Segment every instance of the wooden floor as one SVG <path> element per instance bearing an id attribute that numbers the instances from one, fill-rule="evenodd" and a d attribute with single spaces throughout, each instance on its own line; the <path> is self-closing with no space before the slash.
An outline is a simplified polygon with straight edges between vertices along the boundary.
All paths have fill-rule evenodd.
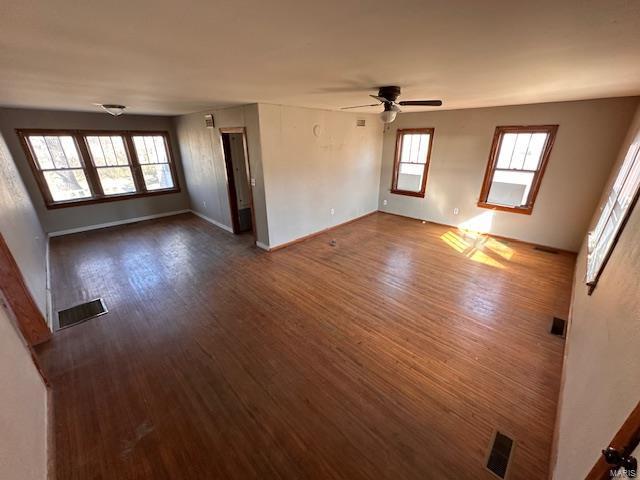
<path id="1" fill-rule="evenodd" d="M 548 334 L 552 316 L 567 316 L 574 255 L 539 252 L 526 244 L 468 237 L 445 227 L 379 213 L 280 251 L 267 253 L 252 247 L 250 237 L 235 237 L 190 214 L 51 239 L 53 297 L 55 310 L 103 296 L 110 313 L 60 332 L 39 353 L 53 387 L 57 479 L 269 479 L 494 479 L 482 466 L 495 427 L 513 435 L 517 441 L 511 479 L 546 479 L 559 385 L 563 340 Z"/>

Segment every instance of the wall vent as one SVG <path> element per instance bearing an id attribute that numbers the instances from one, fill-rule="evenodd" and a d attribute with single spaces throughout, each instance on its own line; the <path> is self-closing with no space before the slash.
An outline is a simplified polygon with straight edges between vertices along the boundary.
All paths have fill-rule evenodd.
<path id="1" fill-rule="evenodd" d="M 204 115 L 205 121 L 205 127 L 208 128 L 213 128 L 215 127 L 214 118 L 212 114 L 206 114 Z"/>
<path id="2" fill-rule="evenodd" d="M 550 332 L 551 334 L 563 337 L 565 336 L 566 326 L 566 320 L 558 318 L 559 317 L 554 317 L 553 320 Z"/>
<path id="3" fill-rule="evenodd" d="M 102 299 L 99 298 L 58 312 L 58 329 L 62 329 L 70 327 L 107 313 L 109 313 Z"/>
<path id="4" fill-rule="evenodd" d="M 487 458 L 486 468 L 500 478 L 505 479 L 509 471 L 514 445 L 514 440 L 499 431 L 496 431 L 492 443 L 491 449 Z"/>
<path id="5" fill-rule="evenodd" d="M 365 127 L 366 125 L 366 120 L 364 119 L 358 119 L 356 122 L 356 126 L 361 127 Z"/>

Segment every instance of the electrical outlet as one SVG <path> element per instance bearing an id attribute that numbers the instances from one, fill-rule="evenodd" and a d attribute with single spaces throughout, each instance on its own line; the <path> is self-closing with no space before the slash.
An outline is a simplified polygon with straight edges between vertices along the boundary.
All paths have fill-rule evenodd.
<path id="1" fill-rule="evenodd" d="M 256 186 L 256 182 L 255 178 L 251 178 L 250 182 L 251 186 L 255 187 Z"/>
<path id="2" fill-rule="evenodd" d="M 387 201 L 385 198 L 383 201 L 383 205 L 385 205 L 386 206 L 388 202 Z"/>
<path id="3" fill-rule="evenodd" d="M 330 210 L 330 214 L 333 215 L 334 215 L 335 211 L 332 207 Z"/>
<path id="4" fill-rule="evenodd" d="M 206 201 L 203 200 L 202 204 L 203 202 L 203 208 L 206 208 Z"/>
<path id="5" fill-rule="evenodd" d="M 458 209 L 457 207 L 453 209 L 453 213 L 454 215 L 458 215 L 459 213 L 459 207 Z"/>

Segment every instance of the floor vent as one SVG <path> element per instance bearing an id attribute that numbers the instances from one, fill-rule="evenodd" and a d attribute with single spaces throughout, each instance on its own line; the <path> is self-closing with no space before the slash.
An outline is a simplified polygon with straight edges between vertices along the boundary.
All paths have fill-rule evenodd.
<path id="1" fill-rule="evenodd" d="M 566 320 L 556 317 L 554 317 L 553 320 L 551 328 L 550 333 L 564 338 L 566 326 Z"/>
<path id="2" fill-rule="evenodd" d="M 514 445 L 514 441 L 509 437 L 496 430 L 491 449 L 488 456 L 486 465 L 487 469 L 496 475 L 500 478 L 505 479 L 508 473 Z"/>
<path id="3" fill-rule="evenodd" d="M 559 252 L 558 250 L 550 247 L 540 246 L 534 246 L 534 250 L 536 250 L 548 253 L 554 254 L 558 254 Z"/>
<path id="4" fill-rule="evenodd" d="M 102 299 L 99 298 L 58 312 L 58 321 L 59 329 L 67 328 L 78 324 L 107 313 L 109 313 Z"/>

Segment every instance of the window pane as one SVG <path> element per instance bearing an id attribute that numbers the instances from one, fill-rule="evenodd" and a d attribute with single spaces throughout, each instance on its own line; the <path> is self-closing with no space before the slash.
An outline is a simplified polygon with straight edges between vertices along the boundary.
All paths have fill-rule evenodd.
<path id="1" fill-rule="evenodd" d="M 136 192 L 136 190 L 130 167 L 126 166 L 124 167 L 105 167 L 97 169 L 99 178 L 105 195 L 110 195 Z"/>
<path id="2" fill-rule="evenodd" d="M 43 171 L 44 176 L 54 201 L 62 201 L 92 197 L 83 169 L 74 169 L 74 170 L 52 171 Z"/>
<path id="3" fill-rule="evenodd" d="M 33 151 L 40 169 L 53 169 L 54 165 L 50 154 L 43 136 L 29 136 L 28 139 Z"/>
<path id="4" fill-rule="evenodd" d="M 536 170 L 539 168 L 540 162 L 542 155 L 544 146 L 548 135 L 545 133 L 532 133 L 528 149 L 525 156 L 524 167 L 525 170 Z"/>
<path id="5" fill-rule="evenodd" d="M 509 168 L 514 169 L 522 169 L 531 138 L 531 134 L 527 133 L 518 133 L 517 136 L 514 149 L 512 158 L 511 159 L 511 163 Z"/>
<path id="6" fill-rule="evenodd" d="M 497 168 L 505 169 L 509 168 L 515 145 L 517 134 L 507 133 L 502 136 L 502 141 L 500 147 L 497 164 Z"/>
<path id="7" fill-rule="evenodd" d="M 44 138 L 48 149 L 51 155 L 55 168 L 69 168 L 64 151 L 60 142 L 57 136 L 45 136 Z"/>
<path id="8" fill-rule="evenodd" d="M 147 190 L 155 190 L 173 188 L 174 186 L 169 165 L 165 163 L 166 164 L 146 165 L 142 165 L 142 172 Z"/>
<path id="9" fill-rule="evenodd" d="M 150 163 L 150 159 L 148 154 L 146 148 L 143 137 L 139 136 L 134 136 L 133 139 L 135 148 L 139 163 L 144 164 Z"/>
<path id="10" fill-rule="evenodd" d="M 159 163 L 167 163 L 168 160 L 164 138 L 160 136 L 153 137 L 158 160 Z"/>
<path id="11" fill-rule="evenodd" d="M 494 174 L 487 201 L 488 203 L 513 207 L 517 207 L 526 205 L 534 176 L 533 172 L 524 172 L 497 170 Z"/>
<path id="12" fill-rule="evenodd" d="M 60 141 L 66 157 L 69 167 L 77 168 L 81 168 L 81 164 L 77 147 L 74 139 L 70 136 L 62 136 L 58 137 Z"/>
<path id="13" fill-rule="evenodd" d="M 429 144 L 429 134 L 404 134 L 402 138 L 402 151 L 400 161 L 403 163 L 416 163 L 425 164 L 427 159 L 427 155 Z"/>
<path id="14" fill-rule="evenodd" d="M 94 164 L 99 167 L 108 166 L 129 165 L 129 161 L 125 147 L 123 138 L 117 134 L 113 136 L 88 136 L 86 137 L 89 148 Z"/>

